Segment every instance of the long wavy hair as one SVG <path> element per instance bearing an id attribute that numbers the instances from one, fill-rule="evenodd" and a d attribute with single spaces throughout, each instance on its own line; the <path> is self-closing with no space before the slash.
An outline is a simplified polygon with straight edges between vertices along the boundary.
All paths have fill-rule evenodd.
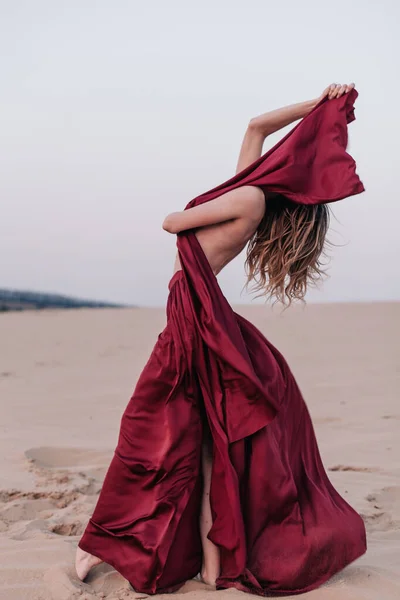
<path id="1" fill-rule="evenodd" d="M 246 288 L 251 282 L 253 291 L 260 292 L 257 297 L 262 296 L 280 303 L 287 307 L 295 300 L 303 301 L 309 286 L 316 286 L 326 274 L 323 260 L 327 257 L 326 248 L 331 245 L 326 236 L 330 222 L 330 210 L 326 204 L 312 205 L 303 205 L 297 204 L 278 194 L 267 195 L 266 200 L 266 208 L 264 216 L 248 245 L 245 266 L 247 274 Z"/>

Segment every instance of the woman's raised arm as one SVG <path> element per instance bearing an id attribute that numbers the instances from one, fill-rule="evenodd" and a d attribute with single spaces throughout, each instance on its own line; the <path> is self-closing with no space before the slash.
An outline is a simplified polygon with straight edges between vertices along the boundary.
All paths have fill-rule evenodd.
<path id="1" fill-rule="evenodd" d="M 294 104 L 268 112 L 251 119 L 245 134 L 240 151 L 236 172 L 237 174 L 258 159 L 262 154 L 263 143 L 268 136 L 297 120 L 305 117 L 326 95 L 330 99 L 336 98 L 350 91 L 354 86 L 354 84 L 347 85 L 335 84 L 330 84 L 317 99 Z"/>

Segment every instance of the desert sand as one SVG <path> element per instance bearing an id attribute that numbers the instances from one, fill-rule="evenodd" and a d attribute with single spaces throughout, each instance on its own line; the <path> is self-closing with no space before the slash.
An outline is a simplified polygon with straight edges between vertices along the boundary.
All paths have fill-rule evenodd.
<path id="1" fill-rule="evenodd" d="M 86 583 L 80 583 L 74 575 L 73 564 L 76 545 L 92 511 L 117 439 L 120 418 L 138 377 L 165 322 L 165 309 L 118 309 L 8 313 L 0 315 L 0 596 L 1 600 L 138 599 L 147 596 L 132 591 L 126 581 L 107 564 L 95 568 Z M 368 533 L 369 552 L 318 590 L 301 596 L 305 600 L 394 600 L 400 598 L 400 413 L 399 397 L 400 377 L 400 303 L 318 305 L 292 309 L 283 314 L 260 305 L 235 307 L 237 311 L 253 322 L 285 355 L 299 383 L 312 415 L 324 463 L 332 481 L 339 491 L 364 517 Z M 231 590 L 217 592 L 197 581 L 190 581 L 173 596 L 193 600 L 244 597 L 242 593 Z"/>

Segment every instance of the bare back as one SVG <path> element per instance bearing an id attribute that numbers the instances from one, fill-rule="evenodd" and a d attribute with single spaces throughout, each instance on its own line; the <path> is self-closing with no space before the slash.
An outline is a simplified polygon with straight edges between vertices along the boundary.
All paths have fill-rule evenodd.
<path id="1" fill-rule="evenodd" d="M 200 227 L 195 230 L 195 234 L 207 258 L 213 272 L 216 275 L 243 250 L 248 242 L 255 232 L 263 216 L 265 209 L 265 198 L 260 189 L 259 201 L 255 207 L 254 213 L 249 215 L 215 224 Z M 177 252 L 174 268 L 174 272 L 182 268 L 180 262 L 178 253 Z"/>

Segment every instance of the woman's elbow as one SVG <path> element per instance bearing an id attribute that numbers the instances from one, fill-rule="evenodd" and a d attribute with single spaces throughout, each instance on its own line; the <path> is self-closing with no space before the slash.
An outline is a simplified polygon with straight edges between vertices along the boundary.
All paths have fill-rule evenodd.
<path id="1" fill-rule="evenodd" d="M 169 233 L 174 234 L 178 233 L 178 230 L 176 229 L 176 225 L 174 217 L 174 213 L 170 213 L 172 214 L 167 215 L 164 220 L 162 224 L 162 228 Z"/>
<path id="2" fill-rule="evenodd" d="M 264 123 L 260 122 L 260 121 L 259 117 L 254 117 L 249 121 L 248 126 L 248 131 L 252 133 L 254 135 L 258 135 L 263 137 L 264 138 L 268 136 L 270 132 L 267 125 Z"/>

